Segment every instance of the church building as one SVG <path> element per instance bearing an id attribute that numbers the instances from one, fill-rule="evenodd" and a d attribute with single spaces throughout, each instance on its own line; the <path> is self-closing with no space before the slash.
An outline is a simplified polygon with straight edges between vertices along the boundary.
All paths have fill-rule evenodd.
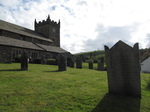
<path id="1" fill-rule="evenodd" d="M 26 50 L 28 53 L 28 57 L 33 60 L 38 59 L 48 59 L 52 58 L 56 59 L 60 54 L 64 55 L 66 58 L 70 58 L 71 56 L 71 54 L 67 51 L 61 48 L 60 47 L 60 19 L 59 22 L 56 22 L 50 19 L 50 16 L 48 16 L 46 20 L 40 21 L 38 23 L 35 19 L 34 26 L 35 30 L 26 29 L 28 28 L 22 27 L 11 23 L 5 22 L 7 21 L 0 20 L 0 62 L 12 62 L 12 59 L 18 55 L 22 53 L 23 50 Z"/>

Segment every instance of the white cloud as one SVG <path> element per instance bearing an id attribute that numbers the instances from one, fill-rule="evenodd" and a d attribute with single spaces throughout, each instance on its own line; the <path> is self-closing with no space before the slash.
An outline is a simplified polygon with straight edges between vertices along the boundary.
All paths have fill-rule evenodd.
<path id="1" fill-rule="evenodd" d="M 104 49 L 104 45 L 106 45 L 110 47 L 120 40 L 124 41 L 125 42 L 130 45 L 133 45 L 133 42 L 130 42 L 131 37 L 133 32 L 136 32 L 137 28 L 139 24 L 135 23 L 136 24 L 133 24 L 129 26 L 113 26 L 105 27 L 101 24 L 97 25 L 96 31 L 98 32 L 98 33 L 95 39 L 89 39 L 85 41 L 85 48 L 84 50 L 88 49 L 89 51 L 100 49 Z"/>
<path id="2" fill-rule="evenodd" d="M 61 46 L 65 49 L 72 53 L 87 51 L 91 50 L 102 49 L 104 44 L 108 44 L 110 46 L 120 39 L 126 42 L 131 43 L 139 42 L 141 47 L 149 47 L 148 40 L 149 40 L 150 18 L 149 11 L 150 9 L 149 4 L 149 0 L 10 0 L 0 0 L 0 19 L 32 29 L 34 29 L 34 19 L 36 18 L 38 22 L 46 18 L 49 13 L 51 18 L 56 21 L 61 20 Z"/>
<path id="3" fill-rule="evenodd" d="M 21 0 L 10 0 L 12 1 L 8 0 L 1 0 L 0 3 L 2 5 L 5 7 L 13 7 L 11 8 L 16 9 L 19 4 L 20 6 Z"/>

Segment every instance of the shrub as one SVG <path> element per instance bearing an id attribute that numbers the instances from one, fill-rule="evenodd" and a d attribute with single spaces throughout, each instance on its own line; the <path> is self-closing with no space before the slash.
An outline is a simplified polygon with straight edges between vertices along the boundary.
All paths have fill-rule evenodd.
<path id="1" fill-rule="evenodd" d="M 57 65 L 57 60 L 55 59 L 47 59 L 47 64 L 52 65 Z"/>
<path id="2" fill-rule="evenodd" d="M 87 55 L 85 58 L 86 61 L 90 59 L 89 55 L 88 57 Z"/>
<path id="3" fill-rule="evenodd" d="M 85 62 L 89 63 L 93 63 L 93 61 L 94 60 L 90 59 Z"/>
<path id="4" fill-rule="evenodd" d="M 36 64 L 41 64 L 41 59 L 40 58 L 34 59 L 33 63 L 34 62 Z"/>
<path id="5" fill-rule="evenodd" d="M 20 63 L 21 59 L 21 54 L 18 54 L 14 59 L 15 62 Z"/>
<path id="6" fill-rule="evenodd" d="M 93 62 L 94 63 L 98 63 L 100 61 L 98 59 L 94 59 Z"/>

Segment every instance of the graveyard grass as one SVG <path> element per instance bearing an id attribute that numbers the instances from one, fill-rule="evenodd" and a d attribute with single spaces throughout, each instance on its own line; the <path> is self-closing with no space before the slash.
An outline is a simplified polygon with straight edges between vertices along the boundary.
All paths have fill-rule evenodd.
<path id="1" fill-rule="evenodd" d="M 57 66 L 47 65 L 29 64 L 29 71 L 20 71 L 20 63 L 14 63 L 12 64 L 0 64 L 0 112 L 150 112 L 150 90 L 148 90 L 146 85 L 149 78 L 150 74 L 141 74 L 141 78 L 142 98 L 137 98 L 121 96 L 113 95 L 108 94 L 107 76 L 105 70 L 104 72 L 100 71 L 87 69 L 87 64 L 83 65 L 83 69 L 69 68 L 67 66 L 67 71 L 59 72 Z"/>

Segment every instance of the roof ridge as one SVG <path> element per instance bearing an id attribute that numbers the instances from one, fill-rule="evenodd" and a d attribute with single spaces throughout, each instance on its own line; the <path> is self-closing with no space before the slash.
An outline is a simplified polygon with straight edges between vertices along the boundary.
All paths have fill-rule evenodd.
<path id="1" fill-rule="evenodd" d="M 37 44 L 33 42 L 32 41 L 33 44 L 41 48 L 46 51 L 48 51 L 46 49 Z"/>
<path id="2" fill-rule="evenodd" d="M 22 28 L 27 29 L 33 31 L 35 31 L 29 28 L 25 27 L 24 27 L 20 25 L 10 22 L 6 21 L 0 19 L 0 21 L 4 22 L 8 24 L 9 24 Z"/>

